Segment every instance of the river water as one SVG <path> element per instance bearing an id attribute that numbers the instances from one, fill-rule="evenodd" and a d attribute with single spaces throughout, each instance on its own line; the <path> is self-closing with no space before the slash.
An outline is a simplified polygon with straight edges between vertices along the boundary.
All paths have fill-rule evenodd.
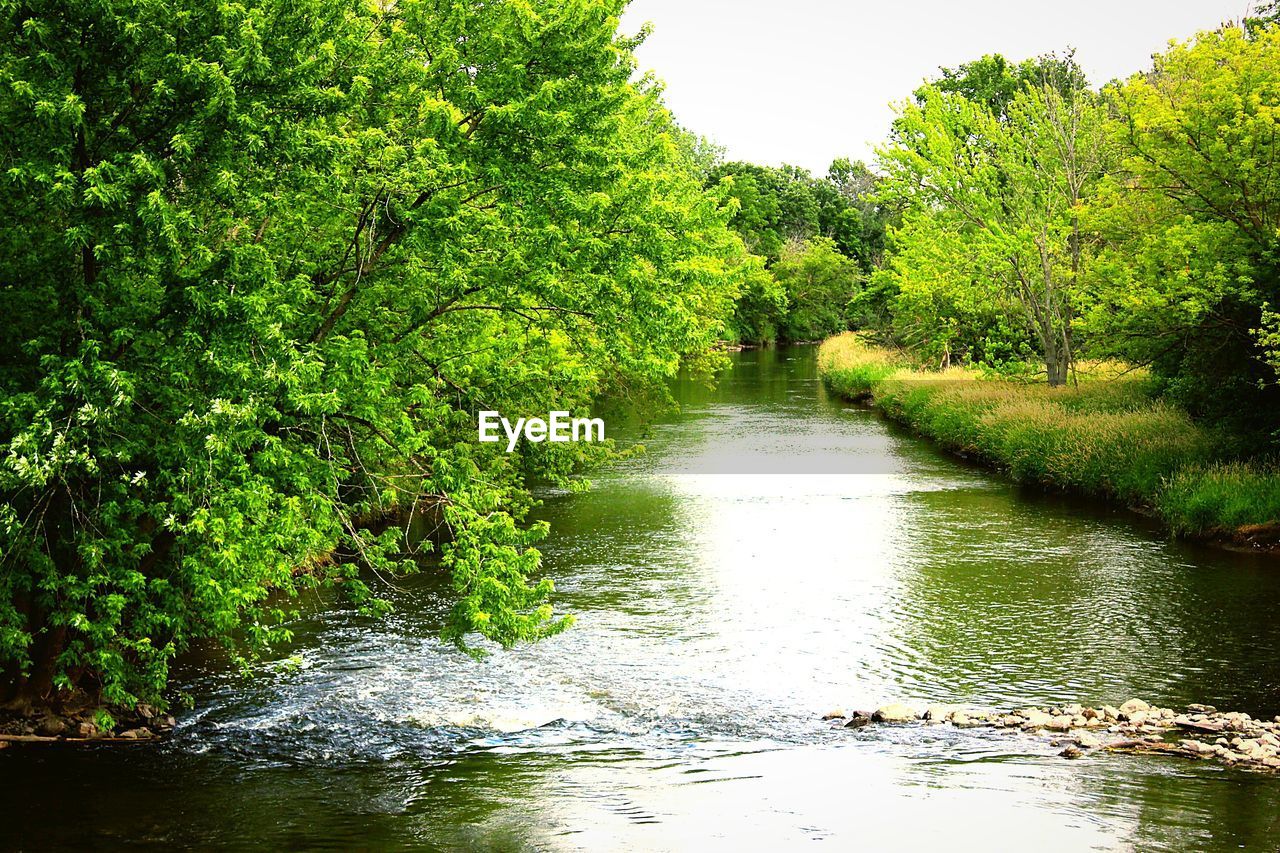
<path id="1" fill-rule="evenodd" d="M 219 667 L 189 667 L 180 679 L 197 700 L 171 740 L 159 746 L 10 749 L 0 753 L 0 847 L 95 846 L 551 850 L 764 850 L 824 841 L 824 849 L 1167 850 L 1276 849 L 1280 842 L 1280 778 L 1169 758 L 1096 755 L 1068 762 L 1044 738 L 1016 733 L 917 726 L 832 729 L 817 718 L 832 708 L 871 708 L 887 700 L 963 702 L 1010 707 L 1049 702 L 1119 703 L 1133 696 L 1172 706 L 1198 701 L 1269 717 L 1280 710 L 1280 565 L 1264 558 L 1169 542 L 1148 522 L 1128 512 L 1021 489 L 940 453 L 865 409 L 831 400 L 816 378 L 814 348 L 742 352 L 714 390 L 686 381 L 675 388 L 683 409 L 642 436 L 648 451 L 596 476 L 588 494 L 546 493 L 538 514 L 554 527 L 542 550 L 562 607 L 577 614 L 577 625 L 562 636 L 476 662 L 435 639 L 449 604 L 445 585 L 431 574 L 400 582 L 388 592 L 398 612 L 381 623 L 317 599 L 293 649 L 251 680 Z"/>

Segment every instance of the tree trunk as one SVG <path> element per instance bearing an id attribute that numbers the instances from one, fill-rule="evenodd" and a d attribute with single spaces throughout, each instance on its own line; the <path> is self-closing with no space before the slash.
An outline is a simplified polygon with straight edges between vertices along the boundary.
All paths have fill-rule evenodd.
<path id="1" fill-rule="evenodd" d="M 8 691 L 10 695 L 4 706 L 7 710 L 28 716 L 37 709 L 57 706 L 58 692 L 54 686 L 54 676 L 56 672 L 58 658 L 66 647 L 67 631 L 66 626 L 58 626 L 50 629 L 33 644 L 32 654 L 33 664 L 29 675 L 19 675 Z"/>
<path id="2" fill-rule="evenodd" d="M 1069 331 L 1063 331 L 1061 343 L 1053 334 L 1044 335 L 1044 357 L 1048 384 L 1051 388 L 1065 385 L 1069 381 L 1071 356 Z"/>

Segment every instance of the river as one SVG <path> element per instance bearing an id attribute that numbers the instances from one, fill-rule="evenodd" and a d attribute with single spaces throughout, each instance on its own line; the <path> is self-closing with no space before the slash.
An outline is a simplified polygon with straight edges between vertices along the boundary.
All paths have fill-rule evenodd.
<path id="1" fill-rule="evenodd" d="M 1020 488 L 948 456 L 888 424 L 872 410 L 831 400 L 816 378 L 814 347 L 741 352 L 714 390 L 686 381 L 675 388 L 683 410 L 646 431 L 646 452 L 596 475 L 588 493 L 547 492 L 538 513 L 554 530 L 542 549 L 560 607 L 577 614 L 577 625 L 561 636 L 476 662 L 436 639 L 448 606 L 446 586 L 430 574 L 399 582 L 387 592 L 398 610 L 381 622 L 316 598 L 292 648 L 251 680 L 222 667 L 187 666 L 178 677 L 196 704 L 162 745 L 11 748 L 0 753 L 0 847 L 92 846 L 552 850 L 758 850 L 825 840 L 825 849 L 1274 850 L 1280 841 L 1280 778 L 1169 758 L 1094 755 L 1068 762 L 1042 737 L 938 725 L 831 729 L 818 718 L 831 708 L 872 708 L 886 700 L 961 702 L 1007 707 L 1053 702 L 1118 703 L 1135 696 L 1167 706 L 1201 702 L 1269 717 L 1280 712 L 1280 567 L 1274 560 L 1168 541 L 1151 523 L 1127 511 Z"/>

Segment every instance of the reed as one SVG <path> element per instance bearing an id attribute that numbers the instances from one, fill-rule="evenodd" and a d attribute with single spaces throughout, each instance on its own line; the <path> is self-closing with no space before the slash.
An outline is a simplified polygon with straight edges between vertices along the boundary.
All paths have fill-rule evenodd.
<path id="1" fill-rule="evenodd" d="M 1147 375 L 1111 363 L 1083 373 L 1077 386 L 1051 388 L 1042 382 L 1013 381 L 991 377 L 972 370 L 922 371 L 909 368 L 903 355 L 873 347 L 850 333 L 825 342 L 819 356 L 820 374 L 834 392 L 851 399 L 872 399 L 886 415 L 954 451 L 985 461 L 1018 481 L 1119 500 L 1131 506 L 1155 511 L 1176 534 L 1192 536 L 1233 535 L 1241 529 L 1272 525 L 1280 518 L 1280 470 L 1275 463 L 1230 461 L 1230 441 L 1191 420 L 1185 412 L 1156 398 Z"/>

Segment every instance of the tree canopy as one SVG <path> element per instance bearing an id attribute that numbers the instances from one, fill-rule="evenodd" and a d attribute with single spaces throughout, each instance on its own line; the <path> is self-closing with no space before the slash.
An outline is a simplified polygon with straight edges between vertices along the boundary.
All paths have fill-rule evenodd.
<path id="1" fill-rule="evenodd" d="M 1280 101 L 1280 27 L 1263 16 L 1173 44 L 1148 70 L 1094 92 L 1068 54 L 1014 64 L 994 55 L 948 70 L 904 103 L 877 164 L 886 173 L 879 196 L 903 205 L 902 222 L 891 230 L 886 264 L 872 278 L 873 288 L 891 308 L 880 324 L 885 333 L 941 362 L 957 357 L 993 367 L 1039 357 L 1050 382 L 1064 382 L 1077 356 L 1116 357 L 1153 368 L 1166 394 L 1193 412 L 1257 437 L 1273 430 L 1280 410 L 1271 335 L 1277 292 L 1277 181 L 1275 129 Z"/>
<path id="2" fill-rule="evenodd" d="M 10 325 L 0 344 L 0 657 L 7 700 L 29 704 L 82 688 L 113 704 L 162 700 L 170 660 L 203 637 L 259 648 L 288 636 L 289 594 L 335 581 L 365 607 L 381 607 L 362 570 L 413 571 L 433 541 L 458 593 L 447 634 L 460 641 L 474 632 L 506 645 L 561 630 L 532 546 L 543 530 L 521 525 L 528 477 L 565 477 L 588 451 L 543 445 L 508 456 L 469 439 L 479 407 L 520 415 L 555 407 L 580 411 L 601 393 L 640 393 L 722 338 L 746 257 L 718 190 L 704 188 L 700 166 L 652 87 L 632 81 L 634 41 L 617 34 L 621 0 L 485 3 L 248 0 L 215 8 L 192 2 L 96 0 L 77 4 L 6 2 L 0 20 L 0 127 L 6 159 L 1 191 L 12 218 L 0 256 L 0 311 Z M 414 514 L 428 516 L 438 536 L 415 546 L 396 522 Z"/>

